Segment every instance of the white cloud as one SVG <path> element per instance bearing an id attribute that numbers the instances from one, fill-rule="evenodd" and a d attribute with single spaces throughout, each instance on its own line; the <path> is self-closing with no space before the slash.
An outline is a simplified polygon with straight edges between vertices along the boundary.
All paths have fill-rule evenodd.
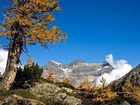
<path id="1" fill-rule="evenodd" d="M 127 63 L 127 61 L 123 59 L 123 60 L 114 61 L 113 56 L 114 55 L 110 54 L 106 56 L 106 60 L 114 69 L 109 73 L 105 73 L 101 75 L 101 76 L 97 78 L 96 83 L 99 85 L 101 85 L 101 82 L 100 82 L 103 77 L 105 79 L 107 83 L 111 83 L 113 81 L 122 77 L 126 74 L 131 71 L 132 67 L 131 65 Z"/>
<path id="2" fill-rule="evenodd" d="M 1 49 L 0 50 L 0 70 L 1 74 L 3 74 L 5 70 L 7 60 L 8 52 L 7 50 Z"/>

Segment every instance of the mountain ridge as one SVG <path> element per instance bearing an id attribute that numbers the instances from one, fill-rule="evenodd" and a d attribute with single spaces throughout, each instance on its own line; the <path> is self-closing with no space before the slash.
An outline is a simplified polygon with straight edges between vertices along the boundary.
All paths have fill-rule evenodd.
<path id="1" fill-rule="evenodd" d="M 53 60 L 50 60 L 47 65 L 43 67 L 44 71 L 44 74 L 47 74 L 48 70 L 52 70 L 56 75 L 58 80 L 62 81 L 64 78 L 68 78 L 72 81 L 75 81 L 71 84 L 76 85 L 78 85 L 78 83 L 83 82 L 88 78 L 89 82 L 90 82 L 94 83 L 96 79 L 97 78 L 103 74 L 106 73 L 110 73 L 113 69 L 113 67 L 106 61 L 105 61 L 102 63 L 88 63 L 83 60 L 75 60 L 72 62 L 68 64 L 62 64 Z"/>

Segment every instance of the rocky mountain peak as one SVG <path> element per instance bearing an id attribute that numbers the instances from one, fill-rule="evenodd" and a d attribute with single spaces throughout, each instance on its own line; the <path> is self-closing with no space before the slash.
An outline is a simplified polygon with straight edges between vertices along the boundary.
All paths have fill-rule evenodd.
<path id="1" fill-rule="evenodd" d="M 58 66 L 62 65 L 62 64 L 54 60 L 51 60 L 47 63 L 50 65 L 54 65 Z"/>
<path id="2" fill-rule="evenodd" d="M 80 59 L 77 59 L 73 61 L 68 65 L 71 66 L 76 65 L 82 63 L 87 63 L 85 61 Z"/>
<path id="3" fill-rule="evenodd" d="M 54 71 L 57 76 L 58 80 L 62 81 L 64 77 L 70 78 L 73 82 L 72 84 L 74 85 L 79 84 L 79 83 L 84 81 L 84 79 L 88 77 L 90 81 L 91 82 L 95 82 L 95 79 L 100 76 L 104 73 L 108 73 L 112 71 L 113 67 L 107 62 L 99 63 L 88 63 L 83 60 L 78 59 L 76 60 L 75 60 L 69 64 L 62 64 L 57 62 L 53 60 L 52 60 L 48 62 L 47 66 L 44 67 L 44 73 L 46 73 L 48 69 L 49 71 L 50 69 Z"/>
<path id="4" fill-rule="evenodd" d="M 112 67 L 113 68 L 109 62 L 105 61 L 104 61 L 101 66 L 104 67 Z"/>

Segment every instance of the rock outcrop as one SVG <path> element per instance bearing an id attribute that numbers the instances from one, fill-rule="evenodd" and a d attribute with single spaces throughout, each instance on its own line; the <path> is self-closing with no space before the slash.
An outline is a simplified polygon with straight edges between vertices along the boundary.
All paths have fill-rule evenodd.
<path id="1" fill-rule="evenodd" d="M 61 88 L 56 85 L 49 83 L 45 83 L 41 84 L 36 84 L 36 86 L 30 89 L 30 92 L 38 98 L 41 99 L 45 100 L 48 104 L 50 103 L 54 103 L 49 105 L 81 105 L 82 102 L 81 99 L 75 97 L 71 95 L 69 95 L 73 93 L 73 90 L 68 88 L 62 87 Z"/>
<path id="2" fill-rule="evenodd" d="M 2 100 L 0 100 L 0 105 L 45 105 L 45 104 L 39 101 L 31 99 L 24 98 L 20 96 L 14 94 L 14 95 L 9 96 L 6 98 Z"/>

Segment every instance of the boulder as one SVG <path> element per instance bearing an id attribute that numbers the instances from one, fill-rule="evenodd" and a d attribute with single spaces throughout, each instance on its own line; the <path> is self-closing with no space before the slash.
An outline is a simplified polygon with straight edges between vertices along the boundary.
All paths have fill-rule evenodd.
<path id="1" fill-rule="evenodd" d="M 24 98 L 20 96 L 14 94 L 14 95 L 9 96 L 6 98 L 0 101 L 0 105 L 45 105 L 45 104 L 39 101 L 31 99 Z"/>
<path id="2" fill-rule="evenodd" d="M 31 88 L 30 91 L 31 93 L 37 97 L 37 98 L 42 99 L 48 102 L 49 103 L 55 103 L 51 105 L 56 105 L 56 103 L 59 105 L 83 105 L 80 103 L 82 103 L 81 99 L 75 97 L 71 95 L 68 94 L 72 94 L 72 90 L 67 88 L 61 87 L 63 88 L 61 88 L 54 84 L 48 83 L 45 83 L 41 84 L 36 84 L 36 86 Z"/>

